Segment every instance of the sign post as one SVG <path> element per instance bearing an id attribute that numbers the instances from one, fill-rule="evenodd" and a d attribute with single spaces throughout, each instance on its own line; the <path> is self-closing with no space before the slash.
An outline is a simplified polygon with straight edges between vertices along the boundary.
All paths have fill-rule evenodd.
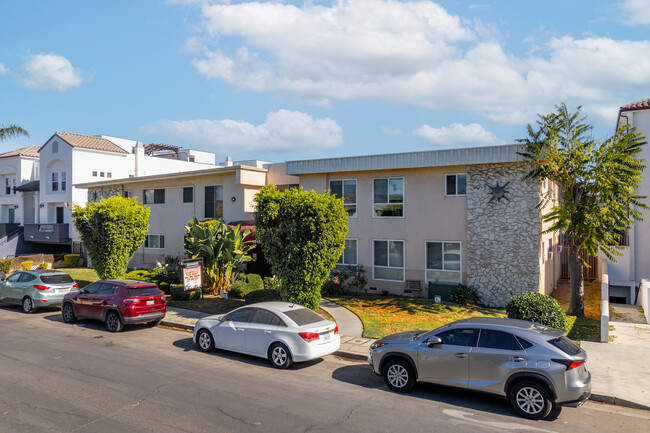
<path id="1" fill-rule="evenodd" d="M 203 298 L 203 278 L 202 274 L 203 268 L 203 259 L 201 258 L 199 259 L 187 260 L 182 262 L 183 268 L 183 282 L 185 291 L 193 290 L 198 288 L 201 293 L 201 298 Z"/>

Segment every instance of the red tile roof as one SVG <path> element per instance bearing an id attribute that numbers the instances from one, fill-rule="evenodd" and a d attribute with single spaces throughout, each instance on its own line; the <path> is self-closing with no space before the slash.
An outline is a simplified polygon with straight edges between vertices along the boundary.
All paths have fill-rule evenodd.
<path id="1" fill-rule="evenodd" d="M 0 154 L 0 158 L 4 158 L 18 156 L 23 156 L 30 157 L 39 158 L 38 150 L 41 148 L 38 146 L 28 146 L 19 149 Z"/>
<path id="2" fill-rule="evenodd" d="M 74 148 L 80 148 L 104 151 L 125 154 L 130 153 L 110 141 L 104 138 L 79 134 L 66 132 L 56 132 L 53 136 L 57 136 Z"/>
<path id="3" fill-rule="evenodd" d="M 621 112 L 622 111 L 637 110 L 644 109 L 649 109 L 650 107 L 650 98 L 644 100 L 633 103 L 620 107 Z"/>

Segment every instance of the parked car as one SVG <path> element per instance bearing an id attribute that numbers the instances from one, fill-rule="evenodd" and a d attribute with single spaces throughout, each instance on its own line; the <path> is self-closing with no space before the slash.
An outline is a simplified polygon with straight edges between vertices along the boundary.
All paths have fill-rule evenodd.
<path id="1" fill-rule="evenodd" d="M 135 280 L 121 279 L 123 280 L 101 280 L 90 284 L 77 292 L 67 294 L 63 299 L 62 308 L 63 320 L 67 323 L 75 322 L 79 318 L 90 318 L 104 321 L 109 331 L 118 332 L 122 330 L 124 324 L 145 323 L 155 327 L 164 318 L 166 311 L 166 299 L 164 295 L 154 283 Z"/>
<path id="2" fill-rule="evenodd" d="M 307 361 L 331 354 L 340 348 L 340 337 L 336 323 L 325 319 L 313 311 L 300 305 L 286 302 L 264 302 L 238 308 L 223 316 L 212 316 L 200 319 L 194 329 L 193 339 L 202 351 L 211 351 L 217 348 L 267 358 L 274 367 L 282 369 L 287 368 L 294 362 Z"/>
<path id="3" fill-rule="evenodd" d="M 515 412 L 520 416 L 531 419 L 544 419 L 556 404 L 576 407 L 581 405 L 591 396 L 591 376 L 586 367 L 587 353 L 565 336 L 565 332 L 525 321 L 499 318 L 472 318 L 453 322 L 432 331 L 417 331 L 398 333 L 382 338 L 371 345 L 368 360 L 375 373 L 382 376 L 387 386 L 392 390 L 404 392 L 412 389 L 416 381 L 428 382 L 487 392 L 508 398 Z"/>
<path id="4" fill-rule="evenodd" d="M 64 272 L 53 270 L 35 270 L 33 271 L 17 271 L 5 278 L 4 275 L 0 276 L 0 301 L 10 303 L 21 305 L 24 312 L 29 313 L 35 312 L 37 308 L 61 305 L 64 295 L 77 288 L 77 284 L 70 275 Z"/>

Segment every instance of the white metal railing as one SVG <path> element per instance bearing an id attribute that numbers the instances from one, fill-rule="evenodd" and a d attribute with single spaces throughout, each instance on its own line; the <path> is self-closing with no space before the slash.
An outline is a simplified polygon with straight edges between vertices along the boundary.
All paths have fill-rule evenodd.
<path id="1" fill-rule="evenodd" d="M 609 278 L 607 272 L 607 262 L 601 259 L 599 265 L 599 270 L 601 286 L 601 331 L 600 340 L 603 344 L 609 342 Z"/>
<path id="2" fill-rule="evenodd" d="M 650 279 L 642 279 L 641 284 L 639 288 L 639 293 L 637 299 L 637 305 L 640 305 L 642 307 L 646 322 L 650 324 Z"/>

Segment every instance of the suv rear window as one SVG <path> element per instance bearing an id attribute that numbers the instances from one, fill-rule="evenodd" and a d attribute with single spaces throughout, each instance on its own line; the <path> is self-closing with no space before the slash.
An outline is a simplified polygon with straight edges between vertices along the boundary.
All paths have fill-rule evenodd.
<path id="1" fill-rule="evenodd" d="M 42 282 L 46 284 L 57 284 L 74 283 L 74 281 L 70 275 L 66 274 L 57 274 L 53 275 L 42 275 L 41 278 Z"/>
<path id="2" fill-rule="evenodd" d="M 570 355 L 574 355 L 578 354 L 581 350 L 579 346 L 574 343 L 568 338 L 566 336 L 562 336 L 548 341 L 548 342 L 561 350 L 566 353 Z"/>
<path id="3" fill-rule="evenodd" d="M 323 321 L 325 319 L 316 313 L 311 310 L 307 308 L 301 308 L 282 312 L 295 322 L 298 326 L 302 326 Z"/>
<path id="4" fill-rule="evenodd" d="M 157 286 L 145 286 L 147 287 L 128 288 L 127 292 L 129 297 L 155 296 L 163 294 L 162 293 Z"/>

